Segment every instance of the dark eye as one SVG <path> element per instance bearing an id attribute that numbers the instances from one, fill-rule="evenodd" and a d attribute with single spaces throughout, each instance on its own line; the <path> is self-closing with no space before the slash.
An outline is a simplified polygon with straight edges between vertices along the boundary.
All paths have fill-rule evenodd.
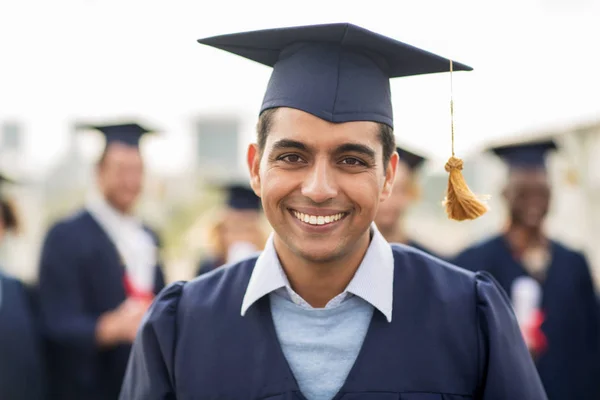
<path id="1" fill-rule="evenodd" d="M 279 158 L 281 160 L 288 163 L 297 163 L 303 160 L 298 155 L 294 154 L 288 154 L 290 155 L 285 155 Z"/>
<path id="2" fill-rule="evenodd" d="M 365 163 L 358 159 L 353 157 L 347 157 L 342 160 L 342 163 L 346 165 L 355 166 L 362 166 L 366 165 Z"/>

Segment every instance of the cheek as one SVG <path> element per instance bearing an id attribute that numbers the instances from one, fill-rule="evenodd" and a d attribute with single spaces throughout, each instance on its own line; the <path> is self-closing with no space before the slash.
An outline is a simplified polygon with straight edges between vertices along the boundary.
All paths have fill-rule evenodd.
<path id="1" fill-rule="evenodd" d="M 271 168 L 261 173 L 261 197 L 267 208 L 268 207 L 273 208 L 273 203 L 277 203 L 295 190 L 301 188 L 302 180 L 302 172 L 285 171 L 275 168 Z"/>
<path id="2" fill-rule="evenodd" d="M 341 196 L 342 195 L 355 204 L 364 212 L 371 214 L 379 207 L 381 197 L 381 193 L 383 185 L 383 179 L 378 179 L 374 174 L 366 173 L 364 174 L 340 174 L 338 181 Z"/>

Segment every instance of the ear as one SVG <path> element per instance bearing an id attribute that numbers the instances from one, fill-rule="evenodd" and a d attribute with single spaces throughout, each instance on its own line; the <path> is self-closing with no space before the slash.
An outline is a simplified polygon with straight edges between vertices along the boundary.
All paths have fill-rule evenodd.
<path id="1" fill-rule="evenodd" d="M 260 165 L 260 152 L 256 143 L 253 143 L 249 145 L 247 152 L 247 162 L 249 170 L 250 176 L 250 184 L 253 190 L 258 197 L 261 197 Z"/>
<path id="2" fill-rule="evenodd" d="M 390 196 L 393 186 L 395 180 L 399 157 L 398 153 L 394 152 L 391 157 L 386 167 L 385 174 L 385 179 L 382 192 L 380 197 L 380 201 L 384 201 Z"/>
<path id="3" fill-rule="evenodd" d="M 505 185 L 501 193 L 502 196 L 505 201 L 509 201 L 509 194 L 510 190 L 509 185 Z"/>

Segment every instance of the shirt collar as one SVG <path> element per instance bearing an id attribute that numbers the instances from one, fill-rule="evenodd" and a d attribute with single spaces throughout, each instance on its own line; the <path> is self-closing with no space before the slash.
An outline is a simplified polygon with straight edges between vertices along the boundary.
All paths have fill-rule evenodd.
<path id="1" fill-rule="evenodd" d="M 88 197 L 86 203 L 86 209 L 99 218 L 100 218 L 106 223 L 117 226 L 128 224 L 129 225 L 135 225 L 141 227 L 142 225 L 136 216 L 132 214 L 125 214 L 119 211 L 108 202 L 105 197 L 96 191 L 93 191 Z"/>
<path id="2" fill-rule="evenodd" d="M 366 253 L 353 278 L 347 287 L 345 291 L 360 297 L 369 303 L 383 314 L 390 323 L 392 318 L 394 261 L 391 247 L 373 223 L 371 229 L 373 235 Z M 247 310 L 259 299 L 281 288 L 289 286 L 288 281 L 283 271 L 273 243 L 273 234 L 271 234 L 262 253 L 257 260 L 246 290 L 241 309 L 241 315 L 244 316 Z"/>

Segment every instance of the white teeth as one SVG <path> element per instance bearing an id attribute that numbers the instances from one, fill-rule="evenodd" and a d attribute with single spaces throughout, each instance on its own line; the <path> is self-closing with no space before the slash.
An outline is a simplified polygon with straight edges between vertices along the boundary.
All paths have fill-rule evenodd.
<path id="1" fill-rule="evenodd" d="M 293 215 L 298 219 L 306 223 L 313 225 L 322 225 L 331 223 L 340 220 L 344 215 L 344 213 L 340 213 L 332 215 L 326 216 L 318 216 L 310 215 L 302 213 L 295 211 L 293 211 Z"/>

